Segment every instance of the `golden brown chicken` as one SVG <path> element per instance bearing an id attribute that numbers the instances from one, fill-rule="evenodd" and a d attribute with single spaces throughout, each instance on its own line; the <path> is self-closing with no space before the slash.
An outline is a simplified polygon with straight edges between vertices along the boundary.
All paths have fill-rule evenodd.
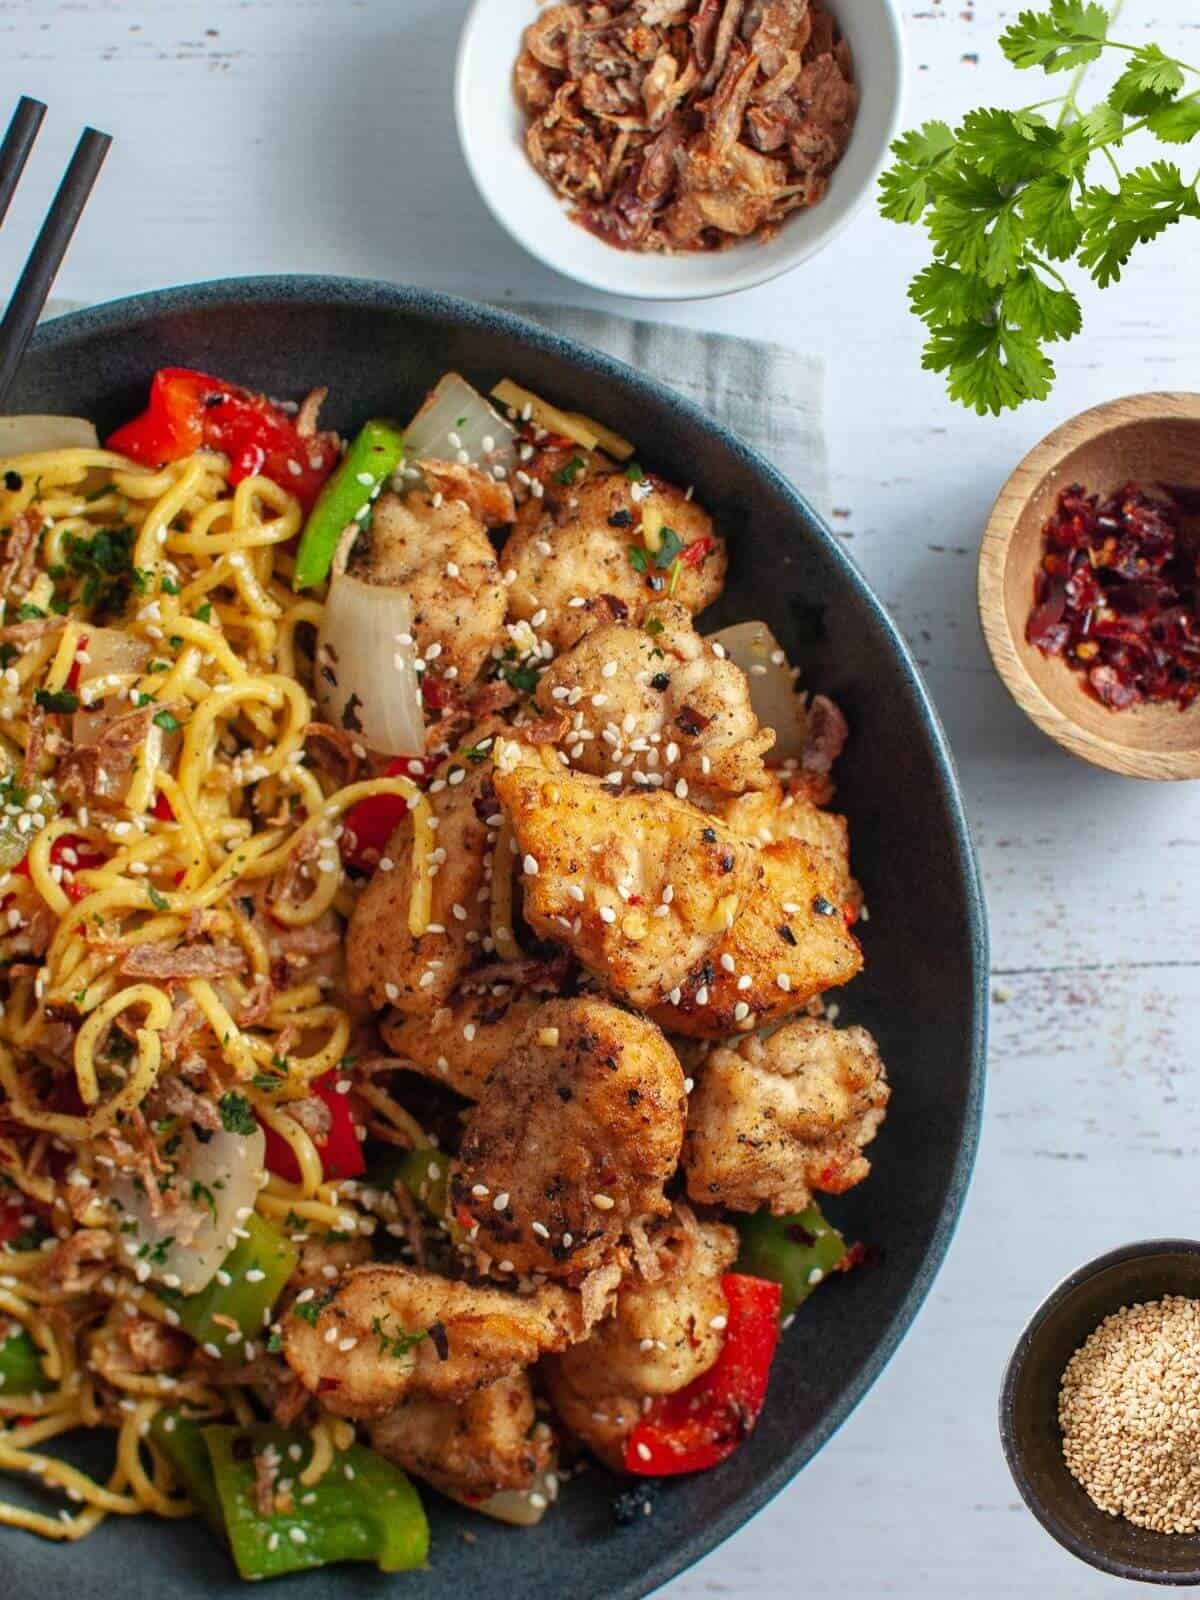
<path id="1" fill-rule="evenodd" d="M 679 490 L 654 477 L 634 482 L 622 472 L 583 478 L 556 496 L 526 501 L 500 557 L 505 573 L 516 573 L 509 586 L 509 617 L 527 621 L 557 651 L 568 648 L 601 617 L 640 623 L 649 605 L 672 588 L 674 598 L 692 614 L 701 611 L 720 595 L 728 562 L 724 542 L 715 532 L 709 515 Z M 643 517 L 649 512 L 670 529 L 681 552 L 677 571 L 672 569 L 676 556 L 666 559 L 667 544 L 660 544 L 661 564 L 643 543 Z"/>
<path id="2" fill-rule="evenodd" d="M 491 647 L 500 634 L 506 611 L 506 593 L 495 555 L 483 524 L 459 498 L 416 490 L 403 497 L 387 492 L 376 501 L 368 532 L 357 541 L 347 570 L 368 583 L 400 589 L 410 597 L 413 611 L 412 634 L 416 653 L 434 676 L 468 685 L 478 674 Z"/>
<path id="3" fill-rule="evenodd" d="M 703 963 L 758 893 L 760 853 L 720 821 L 687 802 L 662 792 L 614 791 L 599 780 L 544 765 L 536 750 L 499 742 L 494 780 L 496 792 L 513 829 L 522 861 L 525 917 L 537 933 L 564 944 L 610 992 L 644 1009 L 656 1005 Z"/>
<path id="4" fill-rule="evenodd" d="M 762 845 L 790 839 L 801 840 L 825 856 L 837 878 L 837 898 L 839 905 L 856 904 L 861 895 L 850 871 L 848 823 L 844 816 L 824 809 L 814 802 L 803 780 L 790 779 L 784 784 L 773 778 L 762 792 L 743 794 L 718 806 L 719 813 L 737 833 Z"/>
<path id="5" fill-rule="evenodd" d="M 651 1015 L 666 1032 L 717 1039 L 792 1015 L 812 998 L 853 978 L 862 967 L 861 947 L 848 928 L 840 900 L 840 874 L 823 853 L 796 838 L 762 847 L 757 856 L 764 874 L 760 885 L 728 932 Z"/>
<path id="6" fill-rule="evenodd" d="M 558 1285 L 544 1285 L 528 1296 L 498 1288 L 476 1286 L 398 1265 L 365 1266 L 348 1274 L 328 1299 L 319 1294 L 299 1303 L 284 1321 L 283 1354 L 309 1393 L 319 1394 L 323 1407 L 338 1416 L 377 1417 L 394 1408 L 408 1394 L 457 1403 L 487 1385 L 526 1369 L 545 1351 L 558 1351 L 587 1334 L 582 1298 Z"/>
<path id="7" fill-rule="evenodd" d="M 467 1505 L 478 1505 L 500 1490 L 528 1490 L 551 1462 L 552 1438 L 549 1428 L 537 1420 L 529 1376 L 522 1371 L 483 1387 L 458 1404 L 411 1394 L 368 1428 L 372 1448 L 404 1469 L 430 1482 L 439 1491 Z"/>
<path id="8" fill-rule="evenodd" d="M 677 1167 L 686 1108 L 683 1072 L 674 1053 L 658 1028 L 602 999 L 548 1001 L 530 1020 L 511 1055 L 493 1071 L 475 1107 L 468 1114 L 451 1188 L 457 1218 L 474 1220 L 470 1238 L 503 1272 L 534 1273 L 577 1280 L 612 1260 L 631 1223 L 669 1210 L 662 1189 Z"/>
<path id="9" fill-rule="evenodd" d="M 622 1470 L 626 1437 L 641 1415 L 644 1398 L 676 1393 L 713 1366 L 723 1346 L 726 1304 L 719 1280 L 735 1261 L 738 1245 L 736 1232 L 725 1224 L 696 1224 L 693 1218 L 686 1232 L 675 1227 L 663 1275 L 652 1283 L 635 1276 L 619 1293 L 614 1316 L 598 1326 L 588 1338 L 559 1355 L 546 1358 L 540 1366 L 553 1405 L 567 1427 L 613 1470 Z"/>
<path id="10" fill-rule="evenodd" d="M 389 1004 L 406 1015 L 427 1017 L 445 1004 L 469 967 L 479 958 L 488 922 L 485 883 L 497 827 L 488 823 L 494 807 L 490 761 L 476 762 L 457 752 L 442 763 L 427 794 L 436 823 L 430 922 L 422 936 L 411 935 L 408 922 L 413 870 L 413 823 L 406 817 L 389 839 L 385 855 L 353 910 L 346 935 L 346 974 L 351 995 L 366 996 L 377 1010 Z M 473 731 L 463 742 L 461 750 L 477 750 L 494 728 Z"/>
<path id="11" fill-rule="evenodd" d="M 736 794 L 768 785 L 763 757 L 774 742 L 773 730 L 760 728 L 744 672 L 695 633 L 688 610 L 673 601 L 651 605 L 641 626 L 619 622 L 599 624 L 545 669 L 537 689 L 537 703 L 543 714 L 563 716 L 566 729 L 558 742 L 576 769 L 628 786 L 665 787 L 683 798 L 692 790 Z"/>
<path id="12" fill-rule="evenodd" d="M 409 1068 L 446 1085 L 469 1100 L 478 1100 L 490 1072 L 510 1054 L 527 1022 L 543 1002 L 537 994 L 509 985 L 490 985 L 481 990 L 471 986 L 455 995 L 432 1016 L 408 1016 L 396 1010 L 381 1019 L 380 1030 L 389 1049 Z"/>
<path id="13" fill-rule="evenodd" d="M 789 1023 L 764 1040 L 753 1036 L 732 1048 L 718 1048 L 709 1055 L 690 1100 L 684 1159 L 689 1194 L 696 1201 L 748 1212 L 766 1206 L 777 1216 L 805 1209 L 815 1192 L 840 1193 L 866 1178 L 871 1166 L 862 1152 L 882 1124 L 890 1091 L 874 1039 L 861 1026 L 837 1030 L 825 1021 L 807 1018 Z"/>

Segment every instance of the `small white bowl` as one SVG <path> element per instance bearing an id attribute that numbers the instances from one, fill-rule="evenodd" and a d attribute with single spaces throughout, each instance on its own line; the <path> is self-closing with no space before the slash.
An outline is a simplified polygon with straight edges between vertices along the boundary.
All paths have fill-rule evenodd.
<path id="1" fill-rule="evenodd" d="M 461 146 L 476 187 L 496 219 L 518 243 L 549 266 L 586 286 L 618 295 L 655 300 L 686 300 L 720 295 L 755 286 L 790 270 L 825 247 L 871 196 L 901 121 L 905 70 L 903 35 L 897 0 L 833 0 L 830 5 L 852 50 L 861 103 L 848 149 L 832 175 L 827 193 L 816 206 L 791 215 L 771 241 L 748 240 L 720 251 L 666 255 L 621 250 L 600 240 L 570 218 L 566 206 L 528 161 L 523 142 L 526 119 L 513 90 L 513 72 L 524 28 L 539 14 L 538 0 L 474 0 L 459 39 L 454 104 Z"/>

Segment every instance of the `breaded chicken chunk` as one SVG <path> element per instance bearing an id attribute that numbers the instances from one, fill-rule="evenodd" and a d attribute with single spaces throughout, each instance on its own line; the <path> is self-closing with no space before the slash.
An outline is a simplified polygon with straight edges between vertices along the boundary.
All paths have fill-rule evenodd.
<path id="1" fill-rule="evenodd" d="M 773 730 L 761 728 L 752 706 L 749 682 L 740 668 L 697 635 L 686 608 L 671 601 L 651 606 L 642 626 L 617 622 L 599 624 L 551 663 L 541 677 L 535 700 L 544 715 L 561 714 L 566 724 L 559 742 L 576 769 L 599 777 L 617 774 L 622 785 L 645 783 L 649 773 L 659 774 L 668 789 L 685 796 L 690 790 L 734 794 L 766 787 L 768 780 L 762 758 L 774 742 Z"/>
<path id="2" fill-rule="evenodd" d="M 477 676 L 494 642 L 501 634 L 507 603 L 505 586 L 483 523 L 460 500 L 415 490 L 403 497 L 387 492 L 377 499 L 368 531 L 356 542 L 348 568 L 350 574 L 370 583 L 402 590 L 412 600 L 412 633 L 416 651 L 432 675 L 466 685 Z"/>
<path id="3" fill-rule="evenodd" d="M 529 500 L 520 508 L 515 529 L 500 554 L 502 568 L 516 574 L 509 587 L 509 618 L 529 621 L 557 652 L 569 647 L 601 617 L 622 616 L 635 626 L 641 622 L 648 606 L 674 582 L 673 597 L 690 613 L 696 614 L 718 599 L 728 563 L 725 546 L 707 514 L 679 490 L 654 477 L 633 483 L 623 472 L 581 480 L 557 496 Z M 642 518 L 651 502 L 681 548 L 678 572 L 671 572 L 673 557 L 657 565 L 642 538 Z"/>
<path id="4" fill-rule="evenodd" d="M 304 1386 L 335 1415 L 366 1418 L 384 1415 L 409 1394 L 459 1403 L 480 1388 L 526 1369 L 545 1351 L 559 1351 L 587 1334 L 582 1298 L 558 1285 L 544 1285 L 528 1297 L 495 1287 L 480 1287 L 399 1265 L 368 1265 L 349 1273 L 327 1301 L 319 1295 L 307 1304 L 318 1309 L 313 1321 L 294 1311 L 284 1320 L 283 1355 Z"/>
<path id="5" fill-rule="evenodd" d="M 882 1124 L 890 1091 L 873 1036 L 860 1026 L 839 1030 L 823 1021 L 806 1017 L 786 1025 L 767 1038 L 748 1037 L 733 1048 L 717 1048 L 709 1056 L 690 1100 L 684 1161 L 689 1194 L 696 1202 L 748 1212 L 767 1206 L 777 1216 L 801 1210 L 810 1203 L 814 1191 L 840 1194 L 864 1179 L 870 1168 L 862 1152 Z"/>
<path id="6" fill-rule="evenodd" d="M 763 845 L 791 839 L 801 840 L 823 855 L 836 875 L 838 904 L 856 904 L 861 894 L 850 872 L 848 823 L 844 816 L 824 809 L 814 802 L 804 781 L 790 779 L 784 784 L 773 778 L 761 792 L 741 795 L 718 806 L 718 812 L 737 833 Z"/>
<path id="7" fill-rule="evenodd" d="M 444 1004 L 478 956 L 489 918 L 486 897 L 480 899 L 497 830 L 486 821 L 495 811 L 491 762 L 477 763 L 457 753 L 442 763 L 427 794 L 436 823 L 430 926 L 419 938 L 408 931 L 413 865 L 413 823 L 406 817 L 388 840 L 384 862 L 392 862 L 390 870 L 381 862 L 353 909 L 346 935 L 346 973 L 351 995 L 366 996 L 377 1010 L 390 1003 L 405 1015 L 427 1017 Z M 485 731 L 477 730 L 465 740 L 462 749 L 477 749 Z"/>
<path id="8" fill-rule="evenodd" d="M 519 988 L 496 985 L 479 990 L 468 986 L 430 1017 L 393 1011 L 383 1018 L 379 1028 L 390 1051 L 408 1067 L 425 1076 L 444 1083 L 466 1099 L 477 1100 L 491 1071 L 509 1055 L 527 1023 L 543 1003 L 538 995 Z"/>
<path id="9" fill-rule="evenodd" d="M 730 929 L 666 1000 L 650 1012 L 665 1032 L 717 1039 L 792 1015 L 818 994 L 850 981 L 862 967 L 861 948 L 847 926 L 840 895 L 842 878 L 825 854 L 796 838 L 762 847 L 757 853 L 763 872 L 762 882 Z"/>
<path id="10" fill-rule="evenodd" d="M 458 1220 L 472 1219 L 471 1241 L 504 1270 L 577 1280 L 612 1260 L 631 1223 L 669 1210 L 662 1188 L 677 1168 L 686 1107 L 683 1072 L 667 1041 L 656 1026 L 599 998 L 549 1001 L 531 1018 L 511 1055 L 494 1070 L 467 1118 L 452 1181 L 453 1202 Z"/>
<path id="11" fill-rule="evenodd" d="M 548 1394 L 563 1422 L 612 1470 L 622 1470 L 626 1437 L 641 1415 L 643 1398 L 677 1393 L 710 1368 L 722 1350 L 726 1304 L 720 1280 L 738 1255 L 737 1232 L 724 1224 L 693 1225 L 689 1234 L 677 1240 L 663 1276 L 651 1283 L 635 1277 L 619 1292 L 614 1316 L 599 1325 L 587 1339 L 540 1364 Z"/>
<path id="12" fill-rule="evenodd" d="M 549 1428 L 536 1419 L 532 1389 L 528 1375 L 522 1371 L 489 1384 L 458 1404 L 410 1394 L 397 1407 L 369 1426 L 370 1445 L 379 1453 L 459 1502 L 476 1507 L 499 1491 L 529 1489 L 551 1461 L 552 1439 Z"/>
<path id="13" fill-rule="evenodd" d="M 522 865 L 525 917 L 537 933 L 560 942 L 612 993 L 643 1009 L 655 1006 L 702 964 L 758 893 L 760 852 L 718 820 L 685 801 L 660 791 L 615 792 L 601 781 L 544 765 L 536 750 L 500 742 L 494 778 L 496 792 L 516 838 Z"/>

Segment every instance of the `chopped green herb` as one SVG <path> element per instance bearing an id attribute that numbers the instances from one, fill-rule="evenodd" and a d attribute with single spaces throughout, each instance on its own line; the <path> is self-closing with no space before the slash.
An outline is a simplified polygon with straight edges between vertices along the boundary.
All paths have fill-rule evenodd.
<path id="1" fill-rule="evenodd" d="M 581 471 L 585 470 L 586 464 L 582 456 L 575 455 L 553 474 L 554 478 L 561 484 L 568 486 L 573 484 Z"/>
<path id="2" fill-rule="evenodd" d="M 157 726 L 169 733 L 179 732 L 180 725 L 178 719 L 168 710 L 164 708 L 155 714 L 153 721 Z"/>
<path id="3" fill-rule="evenodd" d="M 643 574 L 647 572 L 649 561 L 648 552 L 641 546 L 631 545 L 626 548 L 630 564 L 636 572 Z"/>
<path id="4" fill-rule="evenodd" d="M 45 610 L 29 602 L 22 602 L 17 609 L 16 615 L 18 621 L 43 620 L 47 614 Z"/>
<path id="5" fill-rule="evenodd" d="M 258 1125 L 248 1099 L 234 1091 L 227 1091 L 220 1099 L 218 1106 L 223 1126 L 227 1132 L 249 1135 L 257 1130 Z"/>
<path id="6" fill-rule="evenodd" d="M 213 610 L 211 603 L 207 602 L 196 608 L 195 617 L 205 623 L 210 622 Z"/>
<path id="7" fill-rule="evenodd" d="M 114 529 L 101 529 L 89 540 L 67 532 L 63 542 L 66 566 L 72 575 L 83 580 L 80 596 L 84 605 L 101 611 L 116 612 L 123 608 L 136 581 L 132 561 L 134 529 L 126 526 Z"/>
<path id="8" fill-rule="evenodd" d="M 527 665 L 507 665 L 502 668 L 502 676 L 510 686 L 522 693 L 531 694 L 535 691 L 540 680 L 540 673 L 535 667 Z"/>
<path id="9" fill-rule="evenodd" d="M 197 1180 L 193 1180 L 191 1184 L 191 1196 L 193 1201 L 204 1205 L 216 1221 L 216 1200 L 211 1188 Z"/>
<path id="10" fill-rule="evenodd" d="M 43 709 L 55 713 L 73 713 L 79 709 L 79 696 L 72 691 L 65 689 L 54 691 L 39 689 L 34 692 L 34 703 Z"/>
<path id="11" fill-rule="evenodd" d="M 644 481 L 645 477 L 644 471 L 636 461 L 630 461 L 626 466 L 623 473 L 630 482 L 639 482 Z"/>
<path id="12" fill-rule="evenodd" d="M 652 636 L 659 636 L 664 630 L 664 625 L 660 619 L 653 617 L 646 620 L 643 626 L 645 631 Z"/>
<path id="13" fill-rule="evenodd" d="M 397 1359 L 403 1359 L 428 1336 L 428 1330 L 409 1332 L 401 1327 L 394 1332 L 389 1330 L 387 1318 L 375 1316 L 371 1324 L 371 1331 L 377 1337 L 379 1353 Z"/>
<path id="14" fill-rule="evenodd" d="M 296 1315 L 307 1324 L 315 1327 L 318 1323 L 321 1311 L 332 1301 L 334 1291 L 331 1289 L 305 1302 L 296 1304 L 294 1308 Z"/>
<path id="15" fill-rule="evenodd" d="M 181 585 L 175 580 L 168 576 L 163 576 L 161 580 L 161 589 L 165 593 L 172 596 L 177 596 L 181 591 Z"/>
<path id="16" fill-rule="evenodd" d="M 154 886 L 147 884 L 147 890 L 148 896 L 152 905 L 156 910 L 163 911 L 167 910 L 169 902 Z"/>
<path id="17" fill-rule="evenodd" d="M 685 547 L 685 543 L 673 528 L 663 525 L 660 535 L 661 541 L 659 550 L 654 553 L 654 565 L 660 570 L 667 570 L 681 550 Z"/>

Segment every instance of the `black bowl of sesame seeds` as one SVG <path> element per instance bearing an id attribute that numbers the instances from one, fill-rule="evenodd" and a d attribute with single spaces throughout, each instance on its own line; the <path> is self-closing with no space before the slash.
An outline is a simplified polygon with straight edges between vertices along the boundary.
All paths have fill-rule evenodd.
<path id="1" fill-rule="evenodd" d="M 1200 1240 L 1153 1240 L 1123 1246 L 1082 1266 L 1051 1292 L 1021 1335 L 1005 1375 L 1000 1402 L 1000 1434 L 1012 1476 L 1029 1509 L 1059 1543 L 1089 1565 L 1127 1579 L 1182 1586 L 1200 1584 Z"/>

